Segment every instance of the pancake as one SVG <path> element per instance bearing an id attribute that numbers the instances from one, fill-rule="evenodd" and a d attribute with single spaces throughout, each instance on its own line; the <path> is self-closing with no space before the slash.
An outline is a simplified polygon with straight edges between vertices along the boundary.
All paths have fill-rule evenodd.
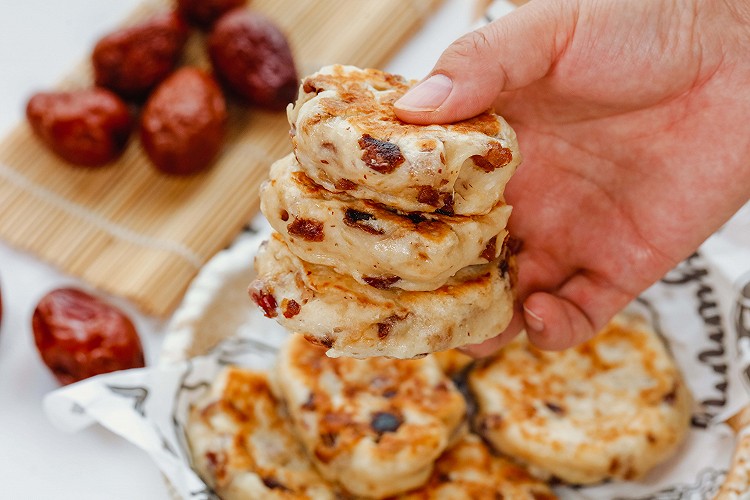
<path id="1" fill-rule="evenodd" d="M 424 484 L 430 476 L 435 461 L 464 430 L 465 401 L 453 384 L 441 371 L 432 357 L 417 360 L 330 358 L 325 355 L 325 350 L 307 342 L 300 336 L 292 335 L 280 352 L 275 379 L 286 403 L 297 433 L 312 460 L 325 478 L 336 482 L 352 495 L 374 498 L 382 498 L 409 490 Z"/>
<path id="2" fill-rule="evenodd" d="M 687 433 L 690 419 L 691 397 L 679 370 L 660 339 L 647 323 L 640 318 L 622 315 L 611 322 L 595 337 L 578 347 L 559 352 L 546 352 L 534 348 L 522 334 L 492 358 L 477 365 L 468 375 L 469 386 L 478 406 L 476 428 L 497 451 L 515 458 L 528 465 L 531 470 L 542 475 L 550 475 L 572 484 L 593 484 L 610 478 L 628 480 L 637 479 L 672 455 Z"/>
<path id="3" fill-rule="evenodd" d="M 415 83 L 379 70 L 336 65 L 326 67 L 303 79 L 296 103 L 287 109 L 295 155 L 309 177 L 329 191 L 345 192 L 357 198 L 375 201 L 405 212 L 440 212 L 448 214 L 469 215 L 486 214 L 502 200 L 504 188 L 520 161 L 515 133 L 501 117 L 489 111 L 467 120 L 447 125 L 417 125 L 400 122 L 393 111 L 393 103 Z"/>
<path id="4" fill-rule="evenodd" d="M 362 284 L 397 278 L 394 287 L 415 291 L 436 290 L 462 268 L 495 260 L 501 252 L 507 233 L 504 229 L 511 211 L 508 205 L 499 203 L 487 215 L 470 217 L 412 213 L 402 214 L 381 205 L 342 194 L 334 194 L 315 184 L 300 168 L 292 154 L 272 164 L 268 180 L 261 186 L 261 209 L 273 228 L 281 234 L 293 253 L 307 262 L 333 267 L 336 272 L 349 275 Z"/>
<path id="5" fill-rule="evenodd" d="M 548 485 L 530 475 L 525 469 L 505 458 L 493 455 L 477 435 L 468 434 L 459 442 L 444 453 L 437 461 L 432 474 L 425 486 L 398 496 L 397 500 L 496 500 L 500 499 L 521 500 L 552 500 L 557 498 Z"/>
<path id="6" fill-rule="evenodd" d="M 506 254 L 491 263 L 463 268 L 442 287 L 430 292 L 416 292 L 364 285 L 345 275 L 338 274 L 331 268 L 305 262 L 294 255 L 278 233 L 273 233 L 268 242 L 262 245 L 255 259 L 256 279 L 251 283 L 249 293 L 256 304 L 288 330 L 301 334 L 311 341 L 327 348 L 329 356 L 348 356 L 359 358 L 374 356 L 388 356 L 398 358 L 412 358 L 470 343 L 477 343 L 501 333 L 510 321 L 513 311 L 513 281 L 515 276 L 514 259 Z"/>
<path id="7" fill-rule="evenodd" d="M 279 400 L 272 393 L 266 373 L 228 367 L 216 380 L 207 396 L 191 409 L 186 427 L 193 465 L 203 480 L 224 500 L 268 499 L 331 500 L 337 498 L 334 489 L 317 473 L 295 436 Z"/>

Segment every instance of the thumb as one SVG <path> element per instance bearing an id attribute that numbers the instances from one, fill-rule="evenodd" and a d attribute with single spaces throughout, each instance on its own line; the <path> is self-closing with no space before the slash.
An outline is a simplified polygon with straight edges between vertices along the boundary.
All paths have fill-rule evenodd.
<path id="1" fill-rule="evenodd" d="M 565 26 L 572 26 L 572 2 L 560 2 L 533 1 L 479 29 L 465 35 L 454 42 L 445 50 L 428 76 L 393 104 L 398 119 L 415 124 L 447 123 L 469 118 L 491 108 L 500 92 L 523 87 L 544 76 L 549 70 L 567 41 L 570 30 L 565 30 Z"/>

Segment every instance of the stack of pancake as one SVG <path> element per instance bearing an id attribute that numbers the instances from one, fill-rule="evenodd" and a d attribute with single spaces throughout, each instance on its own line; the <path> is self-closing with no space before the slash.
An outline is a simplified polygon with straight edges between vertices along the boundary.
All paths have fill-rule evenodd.
<path id="1" fill-rule="evenodd" d="M 419 126 L 398 121 L 392 104 L 415 83 L 378 70 L 335 65 L 324 68 L 303 80 L 297 102 L 288 109 L 294 153 L 276 162 L 261 190 L 261 210 L 276 231 L 254 260 L 258 278 L 250 285 L 251 296 L 267 315 L 312 342 L 327 348 L 330 356 L 411 358 L 469 343 L 477 343 L 500 333 L 509 323 L 513 308 L 515 270 L 505 228 L 512 209 L 504 203 L 503 190 L 520 161 L 515 134 L 502 118 L 490 111 L 456 124 Z"/>

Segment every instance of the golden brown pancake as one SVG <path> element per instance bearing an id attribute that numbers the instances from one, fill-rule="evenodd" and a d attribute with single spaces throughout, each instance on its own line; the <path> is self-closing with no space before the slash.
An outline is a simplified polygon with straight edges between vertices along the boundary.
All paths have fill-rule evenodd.
<path id="1" fill-rule="evenodd" d="M 432 358 L 401 360 L 378 357 L 364 360 L 326 357 L 325 350 L 305 341 L 301 336 L 292 335 L 280 353 L 275 377 L 299 436 L 309 455 L 324 477 L 341 485 L 352 495 L 382 498 L 422 486 L 430 476 L 435 460 L 464 430 L 465 404 L 462 396 Z"/>
<path id="2" fill-rule="evenodd" d="M 415 291 L 425 291 L 439 288 L 462 268 L 495 260 L 501 253 L 507 234 L 505 227 L 512 208 L 502 203 L 496 205 L 487 215 L 470 217 L 435 214 L 401 213 L 375 203 L 329 192 L 316 184 L 301 170 L 292 154 L 272 164 L 268 179 L 261 188 L 261 209 L 273 228 L 281 234 L 293 253 L 307 262 L 333 267 L 337 273 L 350 275 L 362 285 L 393 278 L 392 287 Z"/>
<path id="3" fill-rule="evenodd" d="M 398 496 L 398 500 L 496 500 L 500 499 L 519 500 L 552 500 L 557 498 L 548 485 L 542 481 L 531 476 L 525 469 L 505 458 L 494 455 L 478 436 L 469 434 L 443 454 L 436 463 L 432 474 L 425 486 Z"/>
<path id="4" fill-rule="evenodd" d="M 685 436 L 689 428 L 691 397 L 678 368 L 659 337 L 643 319 L 624 315 L 615 319 L 591 340 L 577 347 L 559 352 L 541 351 L 532 346 L 523 334 L 490 359 L 477 365 L 469 374 L 469 383 L 478 405 L 477 428 L 496 450 L 526 463 L 532 471 L 557 477 L 569 483 L 592 484 L 611 478 L 629 480 L 637 479 L 672 455 Z"/>
<path id="5" fill-rule="evenodd" d="M 191 409 L 186 427 L 194 467 L 201 477 L 224 500 L 268 499 L 289 500 L 332 500 L 336 498 L 334 490 L 317 472 L 294 435 L 292 428 L 278 398 L 272 393 L 266 373 L 231 367 L 225 370 L 214 383 L 209 394 Z"/>
<path id="6" fill-rule="evenodd" d="M 501 117 L 490 111 L 464 121 L 442 125 L 417 125 L 401 122 L 394 113 L 393 103 L 415 83 L 379 70 L 336 65 L 326 67 L 303 79 L 296 103 L 287 109 L 295 155 L 309 177 L 329 191 L 345 192 L 357 198 L 375 201 L 403 211 L 436 212 L 464 215 L 486 214 L 502 200 L 504 188 L 520 161 L 515 133 Z"/>
<path id="7" fill-rule="evenodd" d="M 470 343 L 477 343 L 503 332 L 513 313 L 513 294 L 512 285 L 515 275 L 512 257 L 505 255 L 487 264 L 467 267 L 461 270 L 443 286 L 431 292 L 415 292 L 386 287 L 387 283 L 376 286 L 362 285 L 350 277 L 336 273 L 332 268 L 308 263 L 295 256 L 278 233 L 274 233 L 268 242 L 261 247 L 255 259 L 257 278 L 250 286 L 250 296 L 266 313 L 287 329 L 327 348 L 329 356 L 349 356 L 359 358 L 374 356 L 388 356 L 398 358 L 412 358 Z"/>

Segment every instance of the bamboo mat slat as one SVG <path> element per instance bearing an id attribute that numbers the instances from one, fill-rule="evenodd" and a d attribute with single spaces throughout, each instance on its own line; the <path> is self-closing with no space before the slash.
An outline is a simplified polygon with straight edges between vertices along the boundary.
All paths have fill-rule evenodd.
<path id="1" fill-rule="evenodd" d="M 210 170 L 190 178 L 169 177 L 154 170 L 140 148 L 136 132 L 124 155 L 117 162 L 99 169 L 72 168 L 46 151 L 35 139 L 26 123 L 21 123 L 0 142 L 0 239 L 50 262 L 62 270 L 106 292 L 129 299 L 146 313 L 162 317 L 173 310 L 196 272 L 214 253 L 228 245 L 258 210 L 258 186 L 266 176 L 268 165 L 291 150 L 285 114 L 242 108 L 230 103 L 229 135 L 224 152 Z M 296 0 L 253 0 L 248 6 L 271 17 L 289 37 L 300 75 L 307 74 L 326 64 L 338 63 L 381 68 L 442 0 L 318 0 L 309 3 Z M 208 68 L 202 36 L 196 32 L 187 45 L 183 63 Z M 77 88 L 91 84 L 91 69 L 87 58 L 62 81 L 59 88 Z M 136 22 L 168 7 L 168 0 L 149 0 L 138 7 L 124 24 Z"/>

